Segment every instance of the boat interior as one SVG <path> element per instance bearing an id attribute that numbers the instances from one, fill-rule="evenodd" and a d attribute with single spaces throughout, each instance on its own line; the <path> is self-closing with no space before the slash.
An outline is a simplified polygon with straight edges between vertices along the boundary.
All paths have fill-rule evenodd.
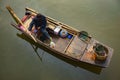
<path id="1" fill-rule="evenodd" d="M 70 36 L 62 37 L 58 34 L 60 33 L 56 34 L 55 35 L 54 30 L 57 26 L 58 28 L 58 25 L 54 23 L 52 23 L 48 21 L 47 28 L 47 30 L 52 38 L 52 39 L 55 44 L 55 45 L 54 49 L 58 51 L 63 53 L 64 54 L 74 57 L 78 59 L 80 59 L 83 54 L 84 53 L 87 46 L 87 44 L 83 41 L 76 35 L 72 33 L 69 32 L 69 29 L 68 31 L 68 35 Z M 31 17 L 25 21 L 24 24 L 26 28 L 28 28 L 31 21 L 32 21 L 32 17 Z M 41 33 L 40 35 L 40 31 L 37 35 L 38 39 L 40 39 Z M 47 41 L 44 43 L 49 45 L 49 41 Z M 64 29 L 61 24 L 62 30 L 63 28 Z M 34 27 L 33 30 L 34 32 Z"/>

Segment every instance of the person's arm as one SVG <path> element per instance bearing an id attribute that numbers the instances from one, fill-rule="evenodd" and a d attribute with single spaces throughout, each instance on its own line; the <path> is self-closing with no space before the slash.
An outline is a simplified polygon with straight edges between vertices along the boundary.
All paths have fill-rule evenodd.
<path id="1" fill-rule="evenodd" d="M 28 30 L 31 31 L 34 24 L 34 20 L 33 19 L 29 26 Z"/>

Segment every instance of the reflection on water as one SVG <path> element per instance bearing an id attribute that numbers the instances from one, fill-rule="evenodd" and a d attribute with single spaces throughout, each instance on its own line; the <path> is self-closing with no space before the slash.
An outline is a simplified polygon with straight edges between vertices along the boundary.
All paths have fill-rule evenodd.
<path id="1" fill-rule="evenodd" d="M 57 54 L 55 54 L 52 52 L 46 49 L 42 46 L 40 46 L 40 45 L 36 43 L 32 40 L 28 38 L 27 39 L 27 35 L 26 37 L 22 32 L 22 34 L 18 34 L 17 32 L 17 36 L 21 38 L 30 43 L 33 49 L 37 55 L 40 60 L 41 61 L 42 61 L 42 57 L 44 53 L 42 53 L 41 57 L 37 51 L 38 48 L 42 48 L 43 49 L 52 55 L 70 64 L 76 67 L 80 67 L 87 70 L 97 74 L 101 74 L 100 73 L 102 69 L 102 68 L 92 65 L 82 62 L 76 62 L 66 58 Z"/>
<path id="2" fill-rule="evenodd" d="M 37 50 L 38 48 L 38 46 L 34 46 L 34 45 L 30 43 L 33 49 L 39 58 L 42 63 L 42 58 L 39 54 Z M 44 52 L 43 51 L 43 53 L 44 53 Z M 42 55 L 43 55 L 43 54 L 42 53 Z"/>
<path id="3" fill-rule="evenodd" d="M 42 58 L 39 54 L 37 50 L 39 48 L 38 44 L 37 44 L 33 41 L 25 36 L 22 32 L 22 34 L 18 34 L 18 32 L 16 35 L 21 38 L 29 42 L 35 52 L 42 63 Z M 42 57 L 44 53 L 43 51 L 42 55 Z"/>

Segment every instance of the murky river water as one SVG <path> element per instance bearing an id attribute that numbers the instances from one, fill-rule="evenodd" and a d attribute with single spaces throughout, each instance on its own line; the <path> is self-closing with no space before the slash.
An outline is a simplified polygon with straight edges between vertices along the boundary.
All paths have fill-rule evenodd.
<path id="1" fill-rule="evenodd" d="M 119 33 L 120 27 L 120 1 L 118 0 L 65 0 L 0 0 L 0 80 L 120 80 L 120 62 L 119 64 L 120 58 L 120 31 Z M 114 53 L 110 64 L 108 68 L 98 69 L 88 66 L 80 64 L 76 66 L 75 65 L 74 63 L 67 60 L 58 56 L 52 55 L 54 54 L 49 54 L 49 52 L 44 50 L 40 48 L 38 48 L 36 53 L 33 47 L 34 47 L 30 42 L 23 39 L 19 36 L 21 33 L 10 25 L 10 24 L 13 20 L 9 13 L 8 12 L 5 8 L 6 5 L 11 5 L 11 6 L 15 11 L 17 15 L 21 18 L 24 13 L 24 11 L 23 13 L 25 7 L 30 7 L 42 13 L 58 20 L 76 28 L 79 30 L 85 30 L 98 40 L 114 48 Z"/>

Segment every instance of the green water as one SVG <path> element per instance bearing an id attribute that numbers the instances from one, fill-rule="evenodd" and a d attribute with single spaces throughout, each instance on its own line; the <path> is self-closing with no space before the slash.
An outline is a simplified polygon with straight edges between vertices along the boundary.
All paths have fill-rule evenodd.
<path id="1" fill-rule="evenodd" d="M 120 57 L 120 31 L 119 33 L 120 27 L 120 1 L 118 0 L 66 0 L 0 0 L 0 53 L 0 80 L 120 80 L 120 63 L 119 65 Z M 21 18 L 24 13 L 24 11 L 23 13 L 25 7 L 30 7 L 42 13 L 58 20 L 80 30 L 85 30 L 89 33 L 96 39 L 105 44 L 113 48 L 114 48 L 114 53 L 110 64 L 108 68 L 99 69 L 92 67 L 88 65 L 80 64 L 74 67 L 74 63 L 55 55 L 51 54 L 47 51 L 40 48 L 37 49 L 37 54 L 34 50 L 29 41 L 27 41 L 19 37 L 18 34 L 22 34 L 10 25 L 10 22 L 14 22 L 12 18 L 8 12 L 5 8 L 6 5 L 11 5 L 11 6 L 15 11 L 17 15 Z"/>

